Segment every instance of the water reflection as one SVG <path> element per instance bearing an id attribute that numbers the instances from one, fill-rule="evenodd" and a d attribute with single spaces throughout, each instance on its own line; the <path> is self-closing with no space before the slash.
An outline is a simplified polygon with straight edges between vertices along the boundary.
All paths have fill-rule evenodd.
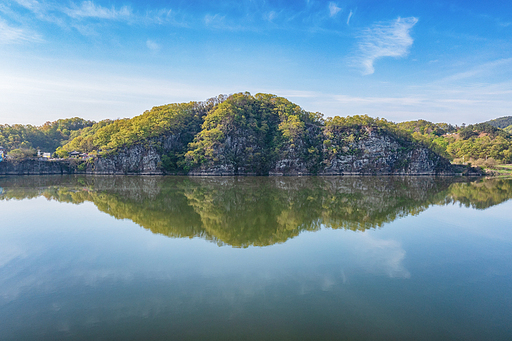
<path id="1" fill-rule="evenodd" d="M 432 205 L 458 204 L 479 209 L 484 209 L 506 201 L 512 197 L 512 179 L 488 179 L 471 181 L 460 178 L 403 177 L 223 177 L 201 178 L 177 177 L 14 177 L 0 179 L 1 200 L 24 199 L 44 196 L 49 200 L 77 204 L 91 201 L 99 210 L 119 219 L 128 219 L 153 232 L 171 237 L 200 237 L 217 243 L 236 247 L 265 246 L 283 242 L 305 231 L 315 231 L 324 226 L 334 229 L 364 230 L 379 227 L 400 217 L 418 214 Z M 405 277 L 403 269 L 395 267 L 395 271 Z"/>

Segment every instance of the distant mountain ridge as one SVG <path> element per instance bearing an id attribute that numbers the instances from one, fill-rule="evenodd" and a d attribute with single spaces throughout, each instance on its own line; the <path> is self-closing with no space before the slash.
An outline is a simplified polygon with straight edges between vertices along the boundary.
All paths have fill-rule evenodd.
<path id="1" fill-rule="evenodd" d="M 487 123 L 497 128 L 503 129 L 508 127 L 512 125 L 512 116 L 505 116 L 503 117 L 502 117 L 491 120 L 490 120 L 483 123 Z"/>

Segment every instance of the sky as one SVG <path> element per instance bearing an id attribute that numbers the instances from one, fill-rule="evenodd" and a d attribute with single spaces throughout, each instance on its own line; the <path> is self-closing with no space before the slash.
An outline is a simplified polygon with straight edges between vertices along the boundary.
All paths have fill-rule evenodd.
<path id="1" fill-rule="evenodd" d="M 512 1 L 438 1 L 434 0 L 324 1 L 307 0 L 163 1 L 108 1 L 0 0 L 0 124 L 40 124 L 62 118 L 79 117 L 96 121 L 136 116 L 158 105 L 204 100 L 218 95 L 241 92 L 270 93 L 287 98 L 308 111 L 321 112 L 325 117 L 367 114 L 397 122 L 420 119 L 461 125 L 475 123 L 512 114 Z"/>

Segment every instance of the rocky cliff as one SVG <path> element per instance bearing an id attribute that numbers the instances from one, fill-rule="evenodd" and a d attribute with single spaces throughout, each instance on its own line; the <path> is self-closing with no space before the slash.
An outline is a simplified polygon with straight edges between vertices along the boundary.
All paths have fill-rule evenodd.
<path id="1" fill-rule="evenodd" d="M 104 175 L 161 175 L 173 172 L 175 168 L 169 155 L 175 155 L 183 151 L 186 146 L 179 135 L 174 134 L 151 139 L 142 143 L 133 145 L 129 147 L 121 149 L 117 152 L 97 157 L 88 162 L 86 170 L 89 173 Z"/>
<path id="2" fill-rule="evenodd" d="M 272 162 L 266 175 L 454 175 L 458 174 L 469 175 L 483 175 L 479 169 L 451 165 L 450 162 L 427 148 L 413 143 L 401 141 L 394 136 L 380 132 L 370 131 L 365 137 L 348 143 L 331 152 L 326 147 L 316 146 L 322 149 L 320 156 L 308 159 L 296 147 Z M 117 175 L 155 175 L 176 174 L 177 172 L 165 168 L 162 159 L 171 154 L 176 137 L 166 137 L 164 144 L 138 144 L 111 154 L 84 160 L 58 160 L 52 161 L 32 160 L 0 162 L 0 175 L 80 174 Z M 247 175 L 255 175 L 248 163 L 237 168 L 226 160 L 207 167 L 200 166 L 189 171 L 178 173 L 198 176 Z"/>
<path id="3" fill-rule="evenodd" d="M 388 133 L 371 128 L 366 128 L 363 137 L 347 143 L 339 147 L 335 153 L 330 153 L 326 150 L 323 164 L 326 166 L 318 173 L 326 175 L 341 175 L 345 174 L 362 175 L 380 174 L 397 175 L 426 175 L 447 174 L 454 173 L 449 162 L 426 147 L 399 138 Z"/>
<path id="4" fill-rule="evenodd" d="M 13 161 L 9 161 L 5 160 L 0 163 L 0 175 L 39 175 L 62 174 L 73 174 L 81 172 L 78 167 L 82 162 L 75 160 L 58 160 L 52 161 L 29 159 L 31 160 Z M 83 169 L 85 168 L 81 167 L 79 168 Z"/>
<path id="5" fill-rule="evenodd" d="M 99 157 L 92 160 L 87 167 L 87 172 L 89 173 L 105 175 L 128 175 L 132 174 L 139 175 L 160 175 L 164 173 L 160 166 L 161 164 L 161 156 L 153 146 L 145 147 L 142 145 L 135 145 L 115 154 L 104 157 Z"/>
<path id="6" fill-rule="evenodd" d="M 330 144 L 321 141 L 330 141 L 322 130 L 319 137 L 318 129 L 312 129 L 292 146 L 287 146 L 288 150 L 279 152 L 280 157 L 274 160 L 264 175 L 425 175 L 451 175 L 462 171 L 458 169 L 454 169 L 448 160 L 442 157 L 426 147 L 374 127 L 364 127 L 355 134 L 354 128 L 345 134 L 350 138 L 342 140 Z M 246 171 L 248 167 L 236 167 L 225 158 L 221 156 L 222 162 L 204 165 L 192 170 L 190 175 L 249 175 L 255 173 Z M 310 141 L 317 141 L 311 145 Z M 478 169 L 472 172 L 478 173 Z"/>

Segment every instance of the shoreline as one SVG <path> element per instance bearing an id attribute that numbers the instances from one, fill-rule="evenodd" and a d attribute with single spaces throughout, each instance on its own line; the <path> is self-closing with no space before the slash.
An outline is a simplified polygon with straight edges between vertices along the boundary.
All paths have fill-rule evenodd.
<path id="1" fill-rule="evenodd" d="M 92 175 L 139 176 L 182 176 L 195 177 L 260 176 L 264 177 L 303 176 L 345 176 L 349 177 L 358 176 L 385 176 L 412 177 L 416 176 L 439 177 L 454 177 L 462 176 L 471 177 L 494 176 L 479 168 L 470 167 L 463 165 L 451 165 L 451 170 L 442 170 L 438 172 L 416 172 L 412 171 L 382 172 L 370 171 L 366 172 L 328 171 L 313 173 L 292 171 L 288 172 L 270 172 L 267 174 L 259 174 L 251 172 L 243 173 L 237 173 L 229 171 L 222 171 L 194 170 L 187 173 L 179 172 L 167 172 L 161 169 L 155 169 L 138 171 L 116 170 L 112 169 L 104 170 L 95 170 L 95 164 L 85 160 L 75 159 L 45 160 L 33 159 L 16 161 L 6 160 L 0 162 L 0 176 L 18 176 L 27 175 L 31 176 L 52 175 Z"/>

